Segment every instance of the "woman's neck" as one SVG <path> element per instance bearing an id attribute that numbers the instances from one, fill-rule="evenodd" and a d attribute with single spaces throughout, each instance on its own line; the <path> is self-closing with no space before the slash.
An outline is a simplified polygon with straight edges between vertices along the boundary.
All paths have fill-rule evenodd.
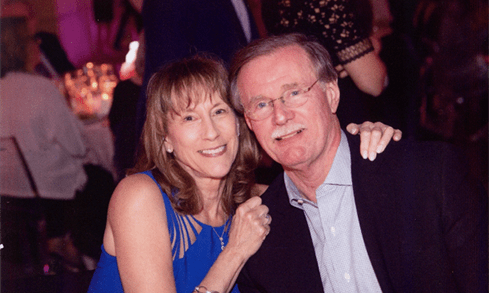
<path id="1" fill-rule="evenodd" d="M 221 204 L 222 190 L 223 188 L 220 183 L 216 185 L 214 181 L 213 184 L 207 184 L 203 185 L 196 184 L 199 188 L 202 205 L 202 211 L 195 215 L 195 218 L 205 224 L 212 226 L 221 226 L 227 221 L 228 215 L 224 211 Z"/>

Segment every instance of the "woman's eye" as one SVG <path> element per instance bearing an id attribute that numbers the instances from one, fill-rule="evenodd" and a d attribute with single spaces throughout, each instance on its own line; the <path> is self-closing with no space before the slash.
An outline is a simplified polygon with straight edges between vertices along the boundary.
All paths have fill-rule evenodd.
<path id="1" fill-rule="evenodd" d="M 226 113 L 226 110 L 224 109 L 219 109 L 214 113 L 217 115 Z"/>
<path id="2" fill-rule="evenodd" d="M 184 116 L 183 120 L 186 121 L 193 121 L 194 119 L 194 117 L 190 116 Z"/>

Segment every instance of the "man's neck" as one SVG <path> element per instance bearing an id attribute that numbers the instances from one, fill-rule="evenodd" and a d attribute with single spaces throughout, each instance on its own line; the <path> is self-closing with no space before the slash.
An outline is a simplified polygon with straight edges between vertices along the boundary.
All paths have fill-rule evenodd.
<path id="1" fill-rule="evenodd" d="M 289 177 L 297 188 L 302 196 L 316 203 L 316 189 L 325 181 L 334 161 L 335 156 L 341 140 L 341 132 L 338 128 L 338 132 L 334 137 L 329 145 L 326 146 L 323 152 L 319 157 L 309 164 L 305 164 L 299 167 L 294 167 L 290 168 L 283 166 L 285 172 Z"/>

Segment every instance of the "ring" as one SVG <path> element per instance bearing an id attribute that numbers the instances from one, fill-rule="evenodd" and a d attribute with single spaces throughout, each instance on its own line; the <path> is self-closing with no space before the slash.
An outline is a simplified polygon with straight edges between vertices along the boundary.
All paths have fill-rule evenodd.
<path id="1" fill-rule="evenodd" d="M 266 224 L 269 224 L 271 221 L 271 217 L 268 213 L 265 217 L 267 220 Z"/>

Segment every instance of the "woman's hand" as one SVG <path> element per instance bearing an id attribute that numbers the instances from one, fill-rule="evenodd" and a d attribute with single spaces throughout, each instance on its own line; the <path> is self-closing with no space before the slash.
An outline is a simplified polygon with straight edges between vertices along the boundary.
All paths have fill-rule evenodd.
<path id="1" fill-rule="evenodd" d="M 262 201 L 260 197 L 252 197 L 238 207 L 232 221 L 232 225 L 229 234 L 229 241 L 226 248 L 235 249 L 241 253 L 243 253 L 243 257 L 247 259 L 255 253 L 261 245 L 263 241 L 270 231 L 271 218 L 268 214 L 268 207 L 262 204 Z"/>
<path id="2" fill-rule="evenodd" d="M 261 197 L 255 196 L 240 205 L 237 209 L 233 219 L 229 234 L 229 242 L 221 253 L 216 261 L 200 284 L 199 286 L 203 286 L 211 291 L 214 290 L 220 292 L 230 292 L 235 284 L 238 275 L 248 258 L 254 254 L 259 248 L 263 241 L 270 231 L 271 218 L 268 214 L 268 208 L 262 204 Z"/>
<path id="3" fill-rule="evenodd" d="M 378 153 L 382 153 L 391 140 L 398 141 L 402 138 L 402 132 L 398 129 L 394 129 L 390 126 L 386 125 L 381 122 L 376 122 L 374 123 L 367 121 L 359 125 L 354 123 L 350 123 L 346 128 L 348 132 L 354 135 L 360 134 L 361 143 L 360 144 L 360 152 L 363 158 L 373 161 L 376 157 Z"/>

